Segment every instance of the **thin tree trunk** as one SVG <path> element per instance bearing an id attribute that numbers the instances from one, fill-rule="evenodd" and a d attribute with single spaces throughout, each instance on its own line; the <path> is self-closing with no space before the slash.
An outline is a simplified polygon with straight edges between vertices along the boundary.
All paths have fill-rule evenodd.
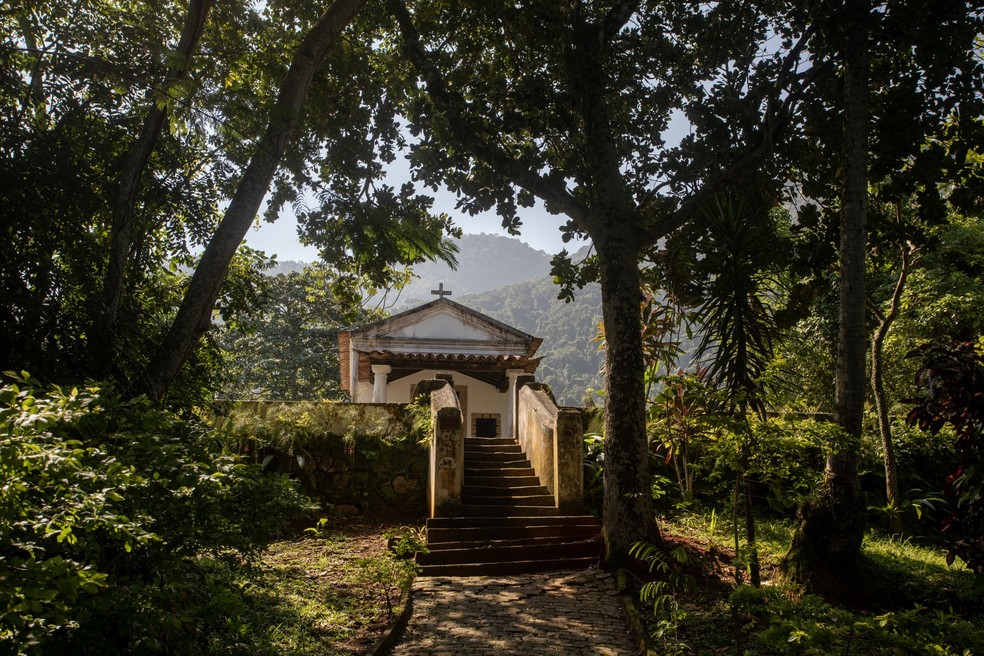
<path id="1" fill-rule="evenodd" d="M 740 552 L 739 521 L 738 523 L 739 513 L 739 491 L 741 484 L 741 476 L 737 476 L 735 481 L 735 485 L 733 493 L 732 509 L 733 543 L 736 557 L 734 560 L 734 576 L 736 585 L 741 585 L 744 578 L 741 570 L 740 559 L 737 557 Z"/>
<path id="2" fill-rule="evenodd" d="M 900 512 L 900 497 L 890 420 L 884 383 L 882 354 L 884 341 L 891 327 L 899 313 L 901 301 L 913 257 L 913 250 L 908 245 L 902 247 L 901 258 L 901 270 L 891 299 L 888 313 L 880 316 L 879 324 L 871 341 L 871 379 L 882 445 L 885 470 L 887 503 L 891 511 L 891 531 L 896 534 L 904 534 L 904 525 Z"/>
<path id="3" fill-rule="evenodd" d="M 103 284 L 101 300 L 88 347 L 91 371 L 97 375 L 104 375 L 113 359 L 112 354 L 127 263 L 131 250 L 136 207 L 141 178 L 148 162 L 158 143 L 167 118 L 167 106 L 157 100 L 155 90 L 148 92 L 150 106 L 137 139 L 132 143 L 121 163 L 119 183 L 113 207 L 109 261 Z M 182 31 L 176 51 L 178 63 L 167 71 L 162 85 L 165 95 L 178 82 L 188 75 L 193 57 L 199 46 L 209 12 L 216 0 L 190 0 Z"/>
<path id="4" fill-rule="evenodd" d="M 750 580 L 754 587 L 760 587 L 761 583 L 760 568 L 756 538 L 755 521 L 753 511 L 751 482 L 748 472 L 750 461 L 750 447 L 747 442 L 749 436 L 747 432 L 741 446 L 741 464 L 742 468 L 741 477 L 743 492 L 746 538 L 748 549 L 748 557 Z M 749 430 L 746 425 L 745 431 Z"/>
<path id="5" fill-rule="evenodd" d="M 223 218 L 204 252 L 173 323 L 161 346 L 150 361 L 139 383 L 140 389 L 156 402 L 163 399 L 169 385 L 197 346 L 200 338 L 210 324 L 213 308 L 230 263 L 259 209 L 285 150 L 292 130 L 299 122 L 305 98 L 319 64 L 344 29 L 367 0 L 336 0 L 318 20 L 297 49 L 271 112 L 267 129 L 257 146 Z"/>
<path id="6" fill-rule="evenodd" d="M 782 564 L 785 575 L 819 593 L 846 594 L 857 591 L 857 579 L 864 528 L 863 508 L 858 478 L 859 451 L 866 383 L 865 364 L 865 270 L 867 189 L 868 57 L 868 23 L 870 15 L 870 0 L 847 0 L 844 24 L 847 32 L 845 52 L 844 173 L 839 252 L 840 272 L 839 330 L 834 420 L 844 433 L 844 439 L 834 444 L 826 463 L 823 482 L 817 492 L 800 510 L 800 520 L 789 551 Z"/>

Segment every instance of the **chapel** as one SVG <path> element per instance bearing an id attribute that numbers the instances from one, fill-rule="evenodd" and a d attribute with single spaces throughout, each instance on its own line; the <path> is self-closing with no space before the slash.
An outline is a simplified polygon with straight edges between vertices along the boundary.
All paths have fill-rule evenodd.
<path id="1" fill-rule="evenodd" d="M 533 374 L 542 358 L 535 356 L 542 340 L 449 299 L 442 285 L 434 292 L 438 299 L 371 324 L 339 333 L 339 357 L 342 389 L 350 393 L 352 403 L 407 403 L 415 384 L 440 374 L 450 374 L 458 397 L 467 437 L 515 437 L 516 428 L 517 378 L 525 374 Z"/>

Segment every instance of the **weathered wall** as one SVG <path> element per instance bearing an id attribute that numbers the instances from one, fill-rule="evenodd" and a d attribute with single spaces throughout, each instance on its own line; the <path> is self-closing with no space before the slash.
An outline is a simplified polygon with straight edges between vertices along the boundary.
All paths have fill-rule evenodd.
<path id="1" fill-rule="evenodd" d="M 531 382 L 520 388 L 518 408 L 519 430 L 519 441 L 538 476 L 554 497 L 556 507 L 562 512 L 578 513 L 583 511 L 583 416 L 581 410 L 573 408 L 557 408 L 548 386 Z"/>
<path id="2" fill-rule="evenodd" d="M 297 403 L 249 402 L 228 410 L 227 422 L 246 435 L 241 442 L 241 448 L 267 467 L 295 475 L 307 493 L 323 503 L 342 508 L 346 512 L 424 515 L 427 509 L 428 448 L 421 440 L 430 426 L 420 427 L 420 418 L 429 412 L 425 407 L 422 415 L 415 415 L 408 404 L 350 404 L 301 402 Z"/>
<path id="3" fill-rule="evenodd" d="M 519 389 L 518 418 L 518 435 L 520 444 L 538 476 L 541 484 L 547 487 L 551 494 L 555 494 L 556 488 L 553 452 L 554 436 L 554 428 L 557 408 L 544 390 L 528 385 Z"/>
<path id="4" fill-rule="evenodd" d="M 456 389 L 462 387 L 467 387 L 466 407 L 462 408 L 465 413 L 463 420 L 466 434 L 470 434 L 470 428 L 473 422 L 473 414 L 498 413 L 504 421 L 508 411 L 508 394 L 504 392 L 499 392 L 495 387 L 461 372 L 453 372 L 453 380 Z M 434 370 L 425 370 L 389 383 L 387 387 L 387 400 L 391 402 L 409 402 L 411 390 L 421 381 L 434 378 L 435 374 L 440 372 Z M 371 399 L 371 383 L 368 388 Z"/>

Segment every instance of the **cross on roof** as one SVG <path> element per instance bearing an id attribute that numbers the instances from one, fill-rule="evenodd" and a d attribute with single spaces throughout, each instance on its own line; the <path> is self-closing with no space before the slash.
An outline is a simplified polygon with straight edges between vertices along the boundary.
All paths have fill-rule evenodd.
<path id="1" fill-rule="evenodd" d="M 437 290 L 431 290 L 431 295 L 436 295 L 440 298 L 452 295 L 452 292 L 444 290 L 444 286 L 442 282 Z"/>

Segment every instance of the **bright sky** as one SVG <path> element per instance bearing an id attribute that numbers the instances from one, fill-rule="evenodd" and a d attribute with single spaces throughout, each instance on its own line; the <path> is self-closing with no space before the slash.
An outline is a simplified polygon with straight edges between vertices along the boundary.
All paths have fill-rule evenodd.
<path id="1" fill-rule="evenodd" d="M 318 258 L 316 249 L 301 245 L 297 237 L 297 228 L 294 216 L 288 207 L 274 224 L 261 222 L 247 233 L 246 241 L 249 246 L 263 251 L 268 255 L 276 254 L 279 261 L 295 261 L 312 262 Z M 567 217 L 549 215 L 539 201 L 533 208 L 517 208 L 523 223 L 519 238 L 534 248 L 552 255 L 566 248 L 570 253 L 579 250 L 584 243 L 579 241 L 563 244 L 559 227 L 567 221 Z M 451 192 L 441 191 L 435 194 L 434 211 L 447 213 L 465 233 L 486 233 L 510 236 L 501 226 L 501 218 L 492 211 L 473 217 L 455 210 L 456 199 Z M 682 112 L 675 111 L 669 125 L 668 131 L 663 135 L 668 148 L 677 144 L 690 127 Z M 397 187 L 411 177 L 405 161 L 399 158 L 387 172 L 386 182 Z"/>
<path id="2" fill-rule="evenodd" d="M 297 238 L 297 223 L 289 206 L 280 216 L 277 222 L 271 224 L 261 221 L 249 231 L 246 237 L 247 244 L 270 255 L 276 254 L 278 261 L 295 261 L 312 262 L 318 258 L 316 248 L 302 245 Z M 566 217 L 549 215 L 541 206 L 531 208 L 519 208 L 523 223 L 520 239 L 536 249 L 552 254 L 557 253 L 566 247 L 570 252 L 579 249 L 582 242 L 563 243 L 559 227 L 567 221 Z M 501 218 L 492 211 L 474 217 L 455 211 L 455 198 L 450 193 L 436 195 L 434 211 L 450 214 L 465 233 L 484 233 L 509 235 L 501 226 Z"/>

